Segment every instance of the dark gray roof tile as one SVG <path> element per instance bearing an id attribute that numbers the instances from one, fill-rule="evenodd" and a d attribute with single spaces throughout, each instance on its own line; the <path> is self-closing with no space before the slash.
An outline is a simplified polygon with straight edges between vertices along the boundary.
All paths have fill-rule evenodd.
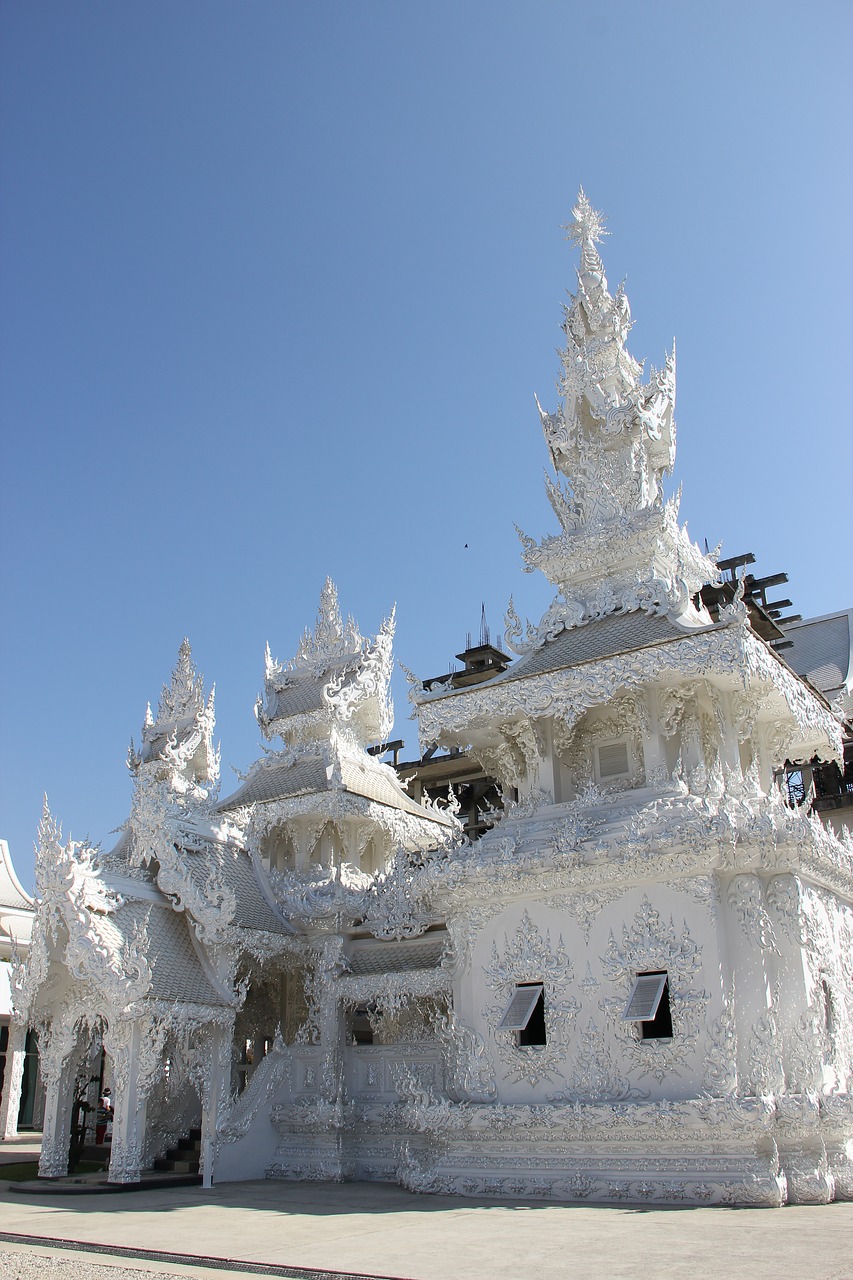
<path id="1" fill-rule="evenodd" d="M 832 701 L 841 691 L 851 677 L 851 648 L 853 641 L 850 611 L 804 621 L 784 628 L 786 640 L 792 642 L 792 647 L 782 650 L 780 654 L 794 671 L 806 678 Z"/>
<path id="2" fill-rule="evenodd" d="M 502 681 L 530 676 L 574 667 L 584 663 L 619 655 L 670 640 L 686 637 L 697 632 L 675 624 L 667 615 L 649 615 L 641 611 L 609 615 L 563 632 L 537 649 L 526 655 L 495 679 Z"/>

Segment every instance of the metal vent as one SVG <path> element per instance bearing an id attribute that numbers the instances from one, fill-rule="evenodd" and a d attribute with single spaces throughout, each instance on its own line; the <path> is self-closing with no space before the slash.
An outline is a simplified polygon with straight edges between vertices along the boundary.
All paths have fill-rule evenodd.
<path id="1" fill-rule="evenodd" d="M 637 977 L 622 1016 L 623 1020 L 642 1021 L 650 1021 L 654 1019 L 669 975 L 665 972 L 656 974 L 642 974 Z"/>
<path id="2" fill-rule="evenodd" d="M 629 767 L 627 742 L 612 743 L 598 747 L 599 771 L 602 779 L 628 775 L 630 771 Z"/>
<path id="3" fill-rule="evenodd" d="M 499 1030 L 521 1031 L 526 1028 L 534 1009 L 543 991 L 543 984 L 532 984 L 517 987 L 509 1002 L 502 1018 L 498 1026 Z"/>

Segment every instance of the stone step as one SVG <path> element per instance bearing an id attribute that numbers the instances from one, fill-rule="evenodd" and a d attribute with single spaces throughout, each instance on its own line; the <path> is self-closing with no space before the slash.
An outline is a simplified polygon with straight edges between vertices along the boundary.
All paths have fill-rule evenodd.
<path id="1" fill-rule="evenodd" d="M 198 1174 L 201 1160 L 201 1130 L 197 1128 L 189 1131 L 187 1136 L 180 1138 L 176 1146 L 169 1149 L 164 1156 L 155 1159 L 153 1166 L 154 1170 L 161 1172 L 188 1174 Z"/>
<path id="2" fill-rule="evenodd" d="M 160 1172 L 169 1172 L 189 1174 L 198 1174 L 200 1163 L 198 1159 L 173 1159 L 169 1157 L 161 1157 L 154 1160 L 154 1169 Z"/>

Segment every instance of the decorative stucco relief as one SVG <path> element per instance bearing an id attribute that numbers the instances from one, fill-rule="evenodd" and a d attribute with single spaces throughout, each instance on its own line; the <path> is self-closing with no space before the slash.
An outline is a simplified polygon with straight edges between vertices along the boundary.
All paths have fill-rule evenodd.
<path id="1" fill-rule="evenodd" d="M 702 1035 L 709 995 L 695 983 L 702 971 L 701 952 L 684 918 L 679 931 L 672 917 L 666 922 L 645 896 L 632 922 L 623 926 L 620 940 L 611 932 L 606 952 L 601 961 L 603 975 L 609 979 L 614 995 L 605 997 L 600 1003 L 603 1012 L 612 1020 L 620 1051 L 630 1065 L 629 1070 L 641 1077 L 652 1076 L 659 1081 L 673 1075 L 680 1075 L 692 1060 Z M 667 971 L 673 1030 L 672 1039 L 640 1039 L 637 1024 L 620 1019 L 637 973 Z"/>
<path id="2" fill-rule="evenodd" d="M 485 983 L 492 993 L 494 1002 L 483 1009 L 481 1015 L 494 1036 L 496 1048 L 509 1079 L 535 1086 L 546 1080 L 554 1080 L 562 1077 L 574 1021 L 580 1005 L 570 993 L 573 970 L 561 936 L 552 944 L 550 930 L 543 934 L 525 910 L 512 937 L 505 934 L 502 949 L 493 941 L 490 963 L 484 969 Z M 498 1030 L 498 1025 L 518 983 L 541 982 L 544 988 L 546 1043 L 540 1046 L 521 1046 L 514 1032 Z"/>

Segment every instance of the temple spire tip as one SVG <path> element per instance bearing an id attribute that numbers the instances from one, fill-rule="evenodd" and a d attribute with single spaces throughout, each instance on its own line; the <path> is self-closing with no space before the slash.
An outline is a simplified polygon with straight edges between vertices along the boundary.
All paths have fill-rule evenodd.
<path id="1" fill-rule="evenodd" d="M 572 221 L 563 225 L 568 239 L 583 249 L 599 243 L 608 233 L 605 228 L 605 215 L 593 208 L 582 186 L 579 189 L 576 202 L 572 210 Z"/>

